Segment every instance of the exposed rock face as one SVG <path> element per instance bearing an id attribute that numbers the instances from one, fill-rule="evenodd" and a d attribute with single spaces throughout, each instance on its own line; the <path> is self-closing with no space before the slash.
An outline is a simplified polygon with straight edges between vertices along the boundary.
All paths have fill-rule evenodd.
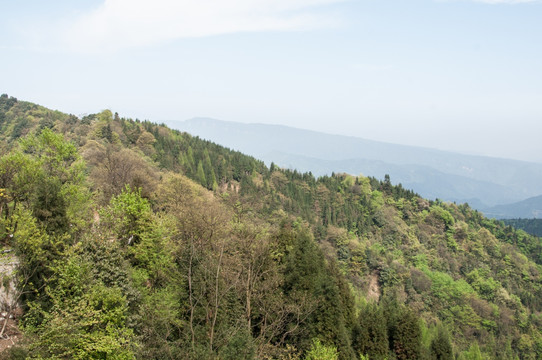
<path id="1" fill-rule="evenodd" d="M 4 312 L 9 310 L 8 307 L 12 307 L 17 301 L 17 294 L 15 280 L 15 270 L 18 264 L 18 260 L 16 256 L 12 253 L 5 250 L 0 256 L 0 311 Z"/>
<path id="2" fill-rule="evenodd" d="M 381 294 L 380 287 L 378 281 L 378 276 L 375 272 L 370 276 L 370 280 L 369 284 L 367 297 L 372 300 L 378 302 L 379 299 Z"/>
<path id="3" fill-rule="evenodd" d="M 17 257 L 9 250 L 5 250 L 0 253 L 0 352 L 14 345 L 19 339 L 20 333 L 17 324 L 17 319 L 21 314 L 21 309 L 19 306 L 19 299 L 20 293 L 16 287 L 16 280 L 15 271 L 19 263 Z"/>

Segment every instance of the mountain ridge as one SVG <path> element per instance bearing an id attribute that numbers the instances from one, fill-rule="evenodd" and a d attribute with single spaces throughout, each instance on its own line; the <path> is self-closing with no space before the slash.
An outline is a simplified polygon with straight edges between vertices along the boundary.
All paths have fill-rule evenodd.
<path id="1" fill-rule="evenodd" d="M 439 149 L 427 146 L 401 144 L 386 141 L 369 139 L 354 135 L 349 135 L 334 133 L 330 133 L 322 131 L 290 126 L 282 124 L 273 124 L 256 122 L 248 123 L 229 120 L 224 120 L 208 117 L 193 117 L 186 120 L 168 120 L 163 122 L 166 124 L 175 124 L 184 123 L 188 124 L 211 123 L 215 125 L 226 124 L 233 126 L 238 126 L 238 125 L 250 127 L 255 126 L 265 128 L 276 128 L 284 130 L 293 130 L 302 133 L 309 133 L 317 135 L 321 135 L 339 138 L 345 138 L 358 141 L 358 140 L 375 145 L 386 145 L 408 149 L 412 148 L 424 151 L 445 154 L 483 159 L 492 159 L 502 161 L 507 161 L 535 165 L 542 165 L 541 162 L 532 161 L 486 155 L 448 150 Z"/>
<path id="2" fill-rule="evenodd" d="M 320 132 L 289 127 L 284 125 L 248 124 L 205 118 L 195 118 L 182 122 L 174 121 L 168 122 L 172 127 L 181 129 L 263 159 L 267 163 L 274 161 L 270 155 L 278 152 L 289 155 L 288 164 L 276 163 L 305 171 L 311 171 L 316 175 L 330 174 L 334 172 L 347 172 L 354 175 L 361 173 L 382 178 L 383 174 L 389 174 L 395 183 L 407 184 L 423 196 L 453 201 L 471 201 L 478 204 L 480 210 L 491 206 L 519 201 L 542 193 L 542 164 L 517 160 L 460 154 L 442 150 L 387 143 L 350 136 L 325 134 Z M 398 166 L 413 166 L 423 166 L 437 170 L 440 174 L 456 176 L 457 188 L 467 189 L 472 188 L 471 192 L 452 194 L 440 194 L 433 191 L 426 191 L 424 183 L 412 183 L 403 171 L 394 173 Z M 366 164 L 352 167 L 353 160 L 380 161 L 380 167 L 374 171 Z M 427 171 L 420 168 L 417 172 L 421 178 L 430 178 Z M 487 185 L 491 183 L 496 184 L 490 194 Z M 308 158 L 312 158 L 310 166 L 302 166 Z M 487 193 L 484 197 L 476 200 L 476 194 Z M 345 161 L 350 161 L 350 166 L 345 166 Z M 410 177 L 417 175 L 410 172 Z"/>
<path id="3" fill-rule="evenodd" d="M 485 213 L 489 216 L 494 217 L 500 219 L 506 219 L 521 218 L 530 219 L 534 218 L 541 219 L 542 217 L 542 195 L 533 197 L 517 202 L 510 204 L 499 205 L 486 209 Z"/>

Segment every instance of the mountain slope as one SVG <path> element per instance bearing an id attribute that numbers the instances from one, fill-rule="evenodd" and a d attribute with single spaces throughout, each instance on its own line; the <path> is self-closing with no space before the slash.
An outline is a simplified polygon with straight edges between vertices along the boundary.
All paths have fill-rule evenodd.
<path id="1" fill-rule="evenodd" d="M 245 124 L 208 119 L 199 118 L 180 122 L 168 122 L 171 126 L 260 158 L 269 163 L 274 161 L 281 166 L 291 166 L 301 171 L 311 170 L 315 175 L 321 175 L 344 171 L 354 174 L 362 174 L 380 177 L 384 174 L 390 174 L 393 182 L 407 184 L 418 193 L 430 198 L 438 197 L 450 201 L 462 202 L 467 201 L 485 206 L 489 206 L 517 201 L 542 193 L 542 164 L 477 156 L 464 155 L 430 149 L 391 144 L 351 137 L 326 134 L 281 126 L 258 124 Z M 455 189 L 443 187 L 446 191 L 435 191 L 434 185 L 449 175 L 454 176 Z M 275 161 L 277 152 L 284 155 Z M 282 158 L 285 162 L 279 163 Z"/>
<path id="2" fill-rule="evenodd" d="M 459 203 L 468 202 L 473 208 L 485 209 L 486 205 L 479 200 L 480 198 L 506 202 L 515 197 L 514 191 L 506 186 L 487 181 L 474 180 L 462 176 L 447 174 L 427 166 L 417 165 L 399 165 L 387 163 L 380 161 L 361 159 L 331 160 L 323 160 L 276 152 L 272 152 L 260 158 L 267 163 L 275 162 L 286 168 L 295 169 L 302 172 L 310 172 L 316 174 L 327 174 L 332 168 L 335 173 L 361 174 L 365 174 L 382 179 L 388 174 L 394 183 L 400 183 L 403 187 L 414 190 L 427 199 L 442 199 Z"/>
<path id="3" fill-rule="evenodd" d="M 447 349 L 446 357 L 516 359 L 542 357 L 542 241 L 489 218 L 466 206 L 426 200 L 386 180 L 338 174 L 316 178 L 310 174 L 264 166 L 263 162 L 190 135 L 155 124 L 124 119 L 108 111 L 79 118 L 6 97 L 0 97 L 0 240 L 20 258 L 20 291 L 25 309 L 23 319 L 25 340 L 17 351 L 31 358 L 250 359 L 303 359 L 318 353 L 337 354 L 340 359 L 379 358 L 398 359 L 435 357 L 435 348 Z"/>
<path id="4" fill-rule="evenodd" d="M 508 218 L 508 219 L 515 218 L 523 218 L 527 219 L 536 218 L 542 218 L 542 195 L 540 196 L 532 197 L 516 203 L 495 206 L 488 209 L 484 211 L 487 215 L 493 217 L 501 219 Z"/>
<path id="5" fill-rule="evenodd" d="M 528 233 L 535 236 L 542 237 L 542 219 L 524 218 L 518 219 L 504 219 L 503 222 L 508 225 L 510 225 L 518 229 L 523 230 Z"/>

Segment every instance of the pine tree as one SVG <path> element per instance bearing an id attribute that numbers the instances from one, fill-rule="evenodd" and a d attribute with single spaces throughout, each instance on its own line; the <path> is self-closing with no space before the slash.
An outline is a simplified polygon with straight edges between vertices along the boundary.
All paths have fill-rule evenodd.
<path id="1" fill-rule="evenodd" d="M 454 360 L 453 351 L 449 336 L 447 332 L 441 324 L 437 329 L 437 335 L 432 339 L 430 347 L 431 354 L 431 358 L 435 360 Z"/>
<path id="2" fill-rule="evenodd" d="M 394 352 L 395 352 L 397 359 L 402 360 L 406 360 L 419 359 L 421 355 L 421 339 L 422 337 L 419 319 L 409 308 L 403 308 L 398 315 L 397 319 L 391 330 L 390 343 Z"/>
<path id="3" fill-rule="evenodd" d="M 197 178 L 199 182 L 202 186 L 207 187 L 207 182 L 204 170 L 201 161 L 198 162 L 197 173 Z"/>
<path id="4" fill-rule="evenodd" d="M 204 155 L 204 164 L 203 166 L 206 180 L 206 185 L 203 186 L 205 186 L 209 189 L 216 190 L 217 186 L 218 187 L 215 174 L 212 163 L 210 157 L 209 152 L 205 148 Z"/>
<path id="5" fill-rule="evenodd" d="M 460 359 L 469 360 L 484 360 L 484 357 L 483 357 L 478 344 L 479 343 L 475 342 L 469 347 L 469 350 L 465 352 L 461 355 Z"/>
<path id="6" fill-rule="evenodd" d="M 358 320 L 358 325 L 354 333 L 354 344 L 356 352 L 365 355 L 369 355 L 370 358 L 376 360 L 385 358 L 388 352 L 388 345 L 387 322 L 381 307 L 376 304 L 370 303 L 365 306 L 360 312 Z"/>
<path id="7" fill-rule="evenodd" d="M 303 325 L 305 334 L 301 334 L 292 342 L 298 349 L 307 350 L 310 346 L 309 339 L 318 337 L 327 343 L 337 346 L 340 359 L 350 359 L 354 357 L 354 353 L 350 343 L 348 332 L 352 329 L 347 329 L 345 316 L 348 312 L 345 308 L 345 304 L 341 304 L 339 289 L 335 280 L 330 274 L 321 251 L 307 229 L 299 229 L 295 237 L 292 250 L 288 253 L 286 266 L 284 271 L 285 281 L 283 286 L 286 294 L 293 295 L 305 293 L 311 297 L 315 307 Z"/>

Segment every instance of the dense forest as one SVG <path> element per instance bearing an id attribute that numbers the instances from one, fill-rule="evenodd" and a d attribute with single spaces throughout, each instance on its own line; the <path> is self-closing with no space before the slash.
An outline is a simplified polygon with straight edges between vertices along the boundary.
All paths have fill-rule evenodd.
<path id="1" fill-rule="evenodd" d="M 5 359 L 467 359 L 542 359 L 542 239 L 486 217 L 464 205 L 426 200 L 390 180 L 340 174 L 315 178 L 312 174 L 282 169 L 201 139 L 151 122 L 123 118 L 109 111 L 77 117 L 2 95 L 0 99 L 0 238 L 4 263 L 17 264 L 12 275 L 3 269 L 1 338 L 13 345 L 0 353 Z"/>
<path id="2" fill-rule="evenodd" d="M 521 229 L 530 234 L 535 236 L 542 237 L 542 219 L 538 219 L 534 218 L 535 219 L 504 219 L 503 222 L 508 225 L 510 225 L 518 229 Z"/>

